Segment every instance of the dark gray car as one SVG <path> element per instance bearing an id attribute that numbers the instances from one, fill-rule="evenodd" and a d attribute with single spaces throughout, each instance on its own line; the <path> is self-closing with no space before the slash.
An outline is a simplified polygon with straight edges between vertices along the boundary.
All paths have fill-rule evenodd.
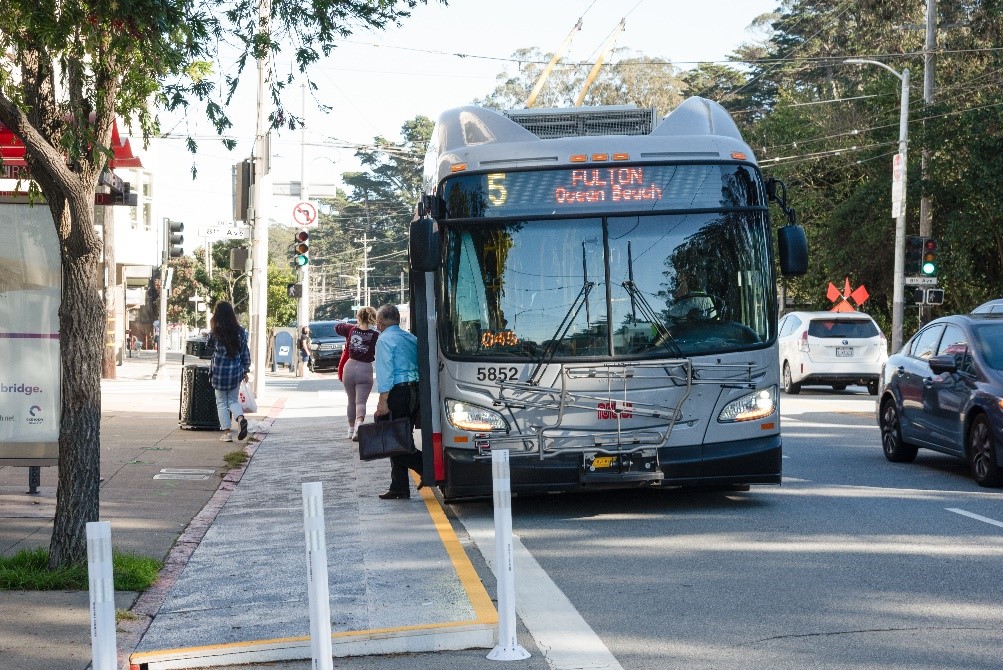
<path id="1" fill-rule="evenodd" d="M 889 357 L 882 372 L 878 418 L 885 456 L 892 462 L 912 462 L 921 447 L 964 458 L 968 461 L 974 478 L 981 486 L 1003 486 L 1003 369 L 1003 315 L 971 314 L 949 316 L 934 320 L 914 335 L 899 352 Z"/>
<path id="2" fill-rule="evenodd" d="M 309 323 L 313 357 L 313 371 L 337 370 L 340 358 L 345 345 L 345 338 L 335 332 L 335 325 L 343 321 L 317 321 Z"/>

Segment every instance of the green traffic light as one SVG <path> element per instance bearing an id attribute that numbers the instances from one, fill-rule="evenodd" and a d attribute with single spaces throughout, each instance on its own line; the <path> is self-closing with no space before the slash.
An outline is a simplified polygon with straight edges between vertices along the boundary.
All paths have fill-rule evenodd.
<path id="1" fill-rule="evenodd" d="M 300 254 L 294 257 L 294 263 L 300 267 L 305 266 L 309 264 L 309 258 L 304 254 Z"/>
<path id="2" fill-rule="evenodd" d="M 922 267 L 923 274 L 928 275 L 932 275 L 936 272 L 936 267 L 934 263 L 930 262 L 925 262 Z"/>

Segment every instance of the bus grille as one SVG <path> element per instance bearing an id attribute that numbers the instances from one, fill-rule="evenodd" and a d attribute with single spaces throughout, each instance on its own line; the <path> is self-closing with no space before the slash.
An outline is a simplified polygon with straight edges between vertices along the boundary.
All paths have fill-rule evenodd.
<path id="1" fill-rule="evenodd" d="M 653 108 L 614 107 L 610 108 L 595 107 L 565 110 L 559 109 L 533 109 L 505 110 L 503 114 L 542 139 L 581 136 L 619 135 L 646 135 L 651 133 L 657 122 L 657 110 Z"/>

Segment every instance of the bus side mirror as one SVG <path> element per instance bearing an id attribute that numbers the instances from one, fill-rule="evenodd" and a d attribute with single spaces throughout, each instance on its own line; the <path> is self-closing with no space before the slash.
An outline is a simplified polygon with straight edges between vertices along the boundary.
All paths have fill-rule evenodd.
<path id="1" fill-rule="evenodd" d="M 808 269 L 808 247 L 805 232 L 802 226 L 792 224 L 778 228 L 778 242 L 781 272 L 785 276 L 797 276 L 804 275 Z"/>
<path id="2" fill-rule="evenodd" d="M 410 267 L 413 272 L 434 272 L 438 269 L 439 253 L 439 235 L 436 223 L 433 219 L 423 218 L 411 222 L 409 237 L 409 255 Z"/>

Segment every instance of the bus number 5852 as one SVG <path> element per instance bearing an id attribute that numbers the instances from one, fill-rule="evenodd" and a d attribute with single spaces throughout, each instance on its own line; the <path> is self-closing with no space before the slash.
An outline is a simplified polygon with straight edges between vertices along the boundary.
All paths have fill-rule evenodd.
<path id="1" fill-rule="evenodd" d="M 518 375 L 518 368 L 514 366 L 506 367 L 478 367 L 476 370 L 476 379 L 479 381 L 489 381 L 496 382 L 513 381 L 517 379 Z"/>

